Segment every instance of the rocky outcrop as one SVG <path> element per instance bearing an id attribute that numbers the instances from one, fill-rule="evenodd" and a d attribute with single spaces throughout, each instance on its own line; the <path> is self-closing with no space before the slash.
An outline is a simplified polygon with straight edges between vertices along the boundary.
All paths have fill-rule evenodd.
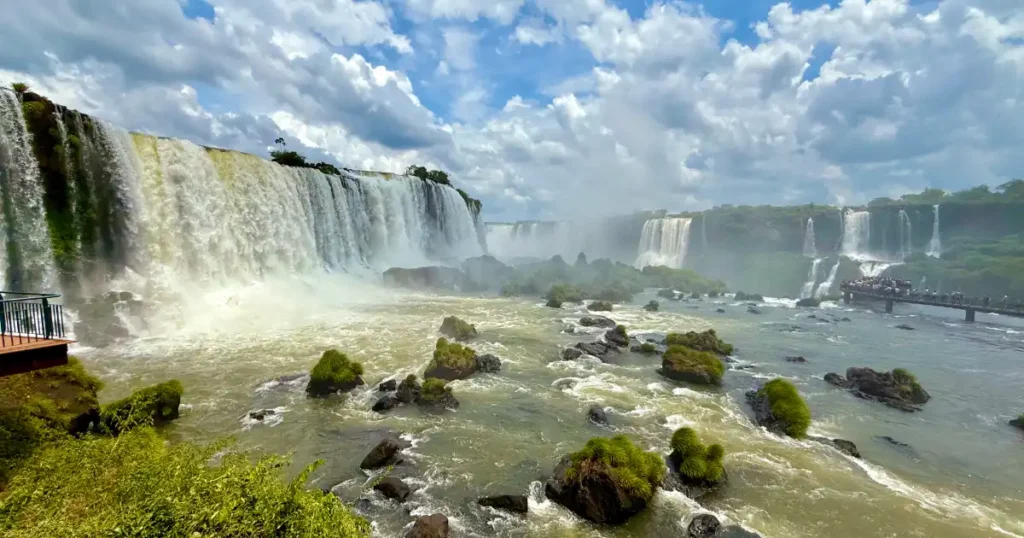
<path id="1" fill-rule="evenodd" d="M 687 528 L 684 538 L 762 538 L 757 534 L 746 530 L 736 525 L 723 526 L 717 518 L 710 514 L 698 514 L 692 519 Z"/>
<path id="2" fill-rule="evenodd" d="M 372 470 L 391 465 L 398 465 L 402 460 L 400 452 L 406 445 L 398 439 L 392 438 L 386 438 L 379 443 L 365 456 L 360 465 L 360 469 Z"/>
<path id="3" fill-rule="evenodd" d="M 916 329 L 915 328 L 906 324 L 900 324 L 895 326 L 895 328 L 902 330 L 909 331 L 913 331 Z"/>
<path id="4" fill-rule="evenodd" d="M 602 407 L 594 405 L 590 407 L 588 411 L 588 418 L 590 422 L 600 425 L 608 425 L 608 419 L 606 413 Z"/>
<path id="5" fill-rule="evenodd" d="M 526 514 L 528 511 L 528 498 L 524 495 L 500 495 L 496 496 L 484 497 L 478 500 L 478 504 L 483 506 L 520 514 Z"/>
<path id="6" fill-rule="evenodd" d="M 426 408 L 430 410 L 441 411 L 447 409 L 453 410 L 458 408 L 460 403 L 453 395 L 451 387 L 448 387 L 443 380 L 436 378 L 428 378 L 423 385 L 419 397 L 415 402 L 422 408 Z"/>
<path id="7" fill-rule="evenodd" d="M 584 316 L 579 321 L 579 325 L 585 327 L 590 327 L 613 328 L 616 326 L 616 322 L 609 318 L 602 316 L 595 315 L 593 316 Z"/>
<path id="8" fill-rule="evenodd" d="M 789 356 L 784 358 L 785 361 L 791 363 L 807 363 L 807 361 L 804 357 L 800 356 Z"/>
<path id="9" fill-rule="evenodd" d="M 748 306 L 747 311 L 748 313 L 756 315 L 761 315 L 762 313 L 759 309 L 753 306 Z"/>
<path id="10" fill-rule="evenodd" d="M 395 395 L 398 401 L 405 404 L 412 404 L 419 398 L 421 390 L 421 386 L 414 375 L 408 375 L 399 385 Z"/>
<path id="11" fill-rule="evenodd" d="M 477 364 L 475 350 L 454 342 L 450 342 L 441 337 L 436 344 L 432 360 L 428 365 L 424 375 L 424 379 L 435 378 L 451 381 L 468 378 L 477 372 Z"/>
<path id="12" fill-rule="evenodd" d="M 411 489 L 405 482 L 398 478 L 394 477 L 386 477 L 374 485 L 373 489 L 387 498 L 401 503 L 405 501 L 411 493 Z"/>
<path id="13" fill-rule="evenodd" d="M 1024 430 L 1024 413 L 1016 418 L 1009 421 L 1008 424 L 1019 429 Z"/>
<path id="14" fill-rule="evenodd" d="M 735 294 L 734 299 L 738 301 L 743 301 L 764 302 L 764 297 L 760 294 L 752 293 L 754 294 L 748 294 L 738 290 Z"/>
<path id="15" fill-rule="evenodd" d="M 588 310 L 592 312 L 603 311 L 609 312 L 613 310 L 613 306 L 611 302 L 607 301 L 592 301 L 587 307 Z"/>
<path id="16" fill-rule="evenodd" d="M 684 346 L 677 345 L 671 347 L 663 354 L 662 365 L 658 373 L 673 380 L 702 385 L 720 385 L 724 374 L 725 368 L 721 360 L 713 354 L 707 352 L 694 350 Z"/>
<path id="17" fill-rule="evenodd" d="M 503 263 L 492 256 L 485 255 L 465 260 L 461 266 L 465 279 L 465 289 L 469 291 L 497 291 L 515 277 L 515 269 Z"/>
<path id="18" fill-rule="evenodd" d="M 821 303 L 821 299 L 811 298 L 802 298 L 797 301 L 796 304 L 797 307 L 819 307 Z"/>
<path id="19" fill-rule="evenodd" d="M 333 349 L 324 352 L 320 359 L 311 371 L 309 381 L 306 387 L 306 392 L 310 397 L 323 398 L 332 394 L 345 393 L 365 384 L 361 377 L 363 370 L 361 363 L 355 361 L 351 361 L 345 353 Z"/>
<path id="20" fill-rule="evenodd" d="M 604 336 L 606 341 L 609 343 L 619 347 L 629 347 L 629 338 L 625 327 L 621 325 L 617 325 L 616 327 L 606 332 Z"/>
<path id="21" fill-rule="evenodd" d="M 476 356 L 475 360 L 477 368 L 477 372 L 488 373 L 499 373 L 501 369 L 501 361 L 497 356 L 490 354 L 486 354 L 484 355 Z"/>
<path id="22" fill-rule="evenodd" d="M 475 326 L 455 316 L 447 316 L 443 321 L 439 329 L 440 333 L 453 339 L 461 341 L 466 341 L 478 336 Z"/>
<path id="23" fill-rule="evenodd" d="M 582 353 L 596 357 L 604 362 L 608 362 L 611 358 L 621 354 L 621 352 L 617 346 L 604 342 L 597 341 L 586 343 L 583 342 L 576 344 L 575 348 L 580 350 Z"/>
<path id="24" fill-rule="evenodd" d="M 466 275 L 460 270 L 448 267 L 438 266 L 429 266 L 409 269 L 393 267 L 383 272 L 383 281 L 386 285 L 414 289 L 436 289 L 453 291 L 464 290 L 468 288 Z"/>
<path id="25" fill-rule="evenodd" d="M 564 348 L 560 353 L 561 360 L 574 360 L 578 359 L 584 355 L 584 351 L 580 347 Z"/>
<path id="26" fill-rule="evenodd" d="M 397 390 L 397 381 L 394 379 L 390 379 L 381 383 L 380 383 L 378 387 L 378 391 L 383 392 L 389 392 Z"/>
<path id="27" fill-rule="evenodd" d="M 415 522 L 412 529 L 407 533 L 405 538 L 449 538 L 449 523 L 447 517 L 442 514 L 431 514 L 433 515 L 419 517 Z"/>
<path id="28" fill-rule="evenodd" d="M 386 394 L 379 397 L 372 406 L 371 410 L 375 412 L 382 413 L 390 410 L 399 405 L 400 402 L 396 396 L 392 394 Z"/>
<path id="29" fill-rule="evenodd" d="M 869 368 L 860 368 L 854 367 L 847 370 L 846 377 L 833 373 L 826 374 L 825 381 L 835 386 L 846 389 L 859 398 L 881 402 L 890 407 L 904 411 L 911 412 L 920 410 L 920 406 L 929 401 L 931 397 L 920 385 L 912 374 L 902 369 L 896 369 L 891 372 L 878 372 Z"/>
<path id="30" fill-rule="evenodd" d="M 748 403 L 754 412 L 756 423 L 773 433 L 798 438 L 803 438 L 810 423 L 811 414 L 808 406 L 792 383 L 780 378 L 776 378 L 762 386 L 759 390 L 747 392 L 745 396 Z"/>
<path id="31" fill-rule="evenodd" d="M 660 308 L 660 304 L 655 300 L 651 300 L 644 306 L 644 310 L 648 312 L 658 312 Z"/>
<path id="32" fill-rule="evenodd" d="M 545 495 L 553 501 L 567 508 L 581 517 L 598 524 L 621 524 L 645 509 L 647 505 L 647 499 L 636 496 L 617 482 L 606 468 L 599 467 L 573 480 L 567 479 L 566 474 L 571 464 L 569 458 L 564 458 L 554 470 L 554 477 L 545 483 Z"/>
<path id="33" fill-rule="evenodd" d="M 545 306 L 551 308 L 558 309 L 562 308 L 563 301 L 557 298 L 551 298 L 546 302 Z"/>

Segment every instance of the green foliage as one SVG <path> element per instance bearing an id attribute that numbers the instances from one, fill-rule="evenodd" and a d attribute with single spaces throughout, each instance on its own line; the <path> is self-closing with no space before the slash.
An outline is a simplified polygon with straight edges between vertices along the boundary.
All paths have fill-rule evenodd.
<path id="1" fill-rule="evenodd" d="M 407 384 L 411 385 L 416 383 L 417 381 L 417 376 L 414 374 L 408 374 L 404 381 Z"/>
<path id="2" fill-rule="evenodd" d="M 307 162 L 305 157 L 294 151 L 286 150 L 275 150 L 270 152 L 271 158 L 272 161 L 285 166 L 306 168 L 312 166 Z"/>
<path id="3" fill-rule="evenodd" d="M 608 304 L 615 302 L 621 303 L 628 302 L 633 298 L 634 292 L 621 282 L 613 282 L 599 289 L 588 295 L 593 299 L 600 300 Z"/>
<path id="4" fill-rule="evenodd" d="M 725 367 L 721 360 L 711 353 L 697 350 L 681 345 L 671 345 L 663 355 L 663 360 L 669 363 L 672 369 L 679 372 L 688 372 L 696 374 L 707 374 L 715 385 L 720 385 L 725 372 Z"/>
<path id="5" fill-rule="evenodd" d="M 551 287 L 545 297 L 549 300 L 555 299 L 561 302 L 582 303 L 585 298 L 584 294 L 577 288 L 573 286 L 565 284 L 556 284 Z"/>
<path id="6" fill-rule="evenodd" d="M 680 345 L 699 351 L 704 351 L 721 355 L 731 355 L 734 351 L 734 347 L 718 338 L 714 329 L 710 329 L 700 333 L 690 331 L 684 334 L 678 333 L 669 333 L 666 338 L 666 344 L 670 346 Z"/>
<path id="7" fill-rule="evenodd" d="M 552 298 L 547 301 L 546 306 L 552 308 L 561 308 L 563 304 L 563 303 L 560 299 L 556 298 Z"/>
<path id="8" fill-rule="evenodd" d="M 362 364 L 351 360 L 343 352 L 333 349 L 325 352 L 311 371 L 310 378 L 306 391 L 313 395 L 322 395 L 359 383 L 359 378 L 364 372 Z"/>
<path id="9" fill-rule="evenodd" d="M 323 173 L 337 176 L 341 176 L 341 171 L 335 166 L 331 164 L 322 162 L 318 162 L 313 165 L 313 167 Z"/>
<path id="10" fill-rule="evenodd" d="M 647 342 L 640 345 L 640 352 L 646 354 L 652 354 L 657 352 L 657 348 L 654 344 Z"/>
<path id="11" fill-rule="evenodd" d="M 597 437 L 590 439 L 582 450 L 571 454 L 571 465 L 566 473 L 565 479 L 572 481 L 582 480 L 587 474 L 605 472 L 620 487 L 637 497 L 647 500 L 652 498 L 658 485 L 662 482 L 665 472 L 665 467 L 661 457 L 655 452 L 646 452 L 636 446 L 623 434 L 610 438 Z"/>
<path id="12" fill-rule="evenodd" d="M 794 385 L 785 379 L 777 378 L 765 384 L 759 392 L 767 397 L 771 407 L 772 413 L 776 418 L 790 424 L 786 431 L 787 435 L 796 438 L 802 438 L 806 436 L 806 431 L 810 424 L 811 414 L 809 407 Z"/>
<path id="13" fill-rule="evenodd" d="M 724 468 L 722 462 L 725 452 L 721 445 L 715 444 L 708 447 L 701 442 L 696 432 L 690 428 L 680 428 L 674 432 L 670 445 L 673 452 L 673 456 L 677 461 L 680 472 L 690 480 L 718 483 L 724 476 Z"/>
<path id="14" fill-rule="evenodd" d="M 916 402 L 924 392 L 923 389 L 914 375 L 906 369 L 901 368 L 897 368 L 891 371 L 894 380 L 906 397 Z"/>
<path id="15" fill-rule="evenodd" d="M 283 482 L 282 469 L 288 461 L 279 457 L 264 457 L 253 463 L 246 453 L 228 453 L 214 467 L 208 463 L 229 445 L 224 442 L 203 447 L 189 443 L 170 445 L 145 426 L 116 438 L 91 437 L 84 440 L 66 440 L 41 451 L 20 469 L 3 494 L 0 506 L 0 534 L 8 538 L 83 538 L 103 536 L 170 537 L 193 537 L 206 536 L 248 538 L 267 535 L 282 538 L 352 538 L 369 536 L 369 524 L 354 514 L 332 494 L 305 488 L 304 483 L 320 461 L 310 466 L 291 483 Z"/>
<path id="16" fill-rule="evenodd" d="M 440 402 L 445 400 L 448 396 L 452 394 L 452 389 L 446 385 L 444 380 L 437 378 L 427 378 L 423 383 L 420 395 L 420 400 L 425 403 L 431 404 Z"/>
<path id="17" fill-rule="evenodd" d="M 627 329 L 624 325 L 618 324 L 611 330 L 621 336 L 624 339 L 628 339 L 628 334 Z"/>
<path id="18" fill-rule="evenodd" d="M 181 396 L 184 390 L 182 384 L 176 380 L 171 380 L 163 383 L 135 391 L 128 397 L 104 406 L 100 414 L 100 427 L 102 431 L 112 434 L 116 434 L 128 431 L 140 426 L 157 425 L 166 423 L 178 418 Z"/>
<path id="19" fill-rule="evenodd" d="M 891 267 L 884 275 L 911 280 L 916 285 L 923 277 L 927 277 L 928 286 L 934 289 L 939 286 L 944 290 L 958 290 L 970 297 L 991 297 L 996 304 L 1005 294 L 1014 299 L 1024 298 L 1024 234 L 1002 236 L 997 239 L 984 239 L 955 236 L 944 240 L 944 251 L 940 260 L 920 254 L 913 255 L 905 264 Z M 944 208 L 943 213 L 944 221 L 947 212 Z"/>
<path id="20" fill-rule="evenodd" d="M 407 169 L 405 174 L 411 176 L 417 177 L 423 180 L 431 181 L 439 184 L 451 186 L 448 174 L 446 172 L 439 170 L 429 170 L 424 167 L 416 165 L 410 165 Z"/>
<path id="21" fill-rule="evenodd" d="M 472 214 L 477 215 L 481 212 L 482 208 L 482 204 L 480 200 L 472 198 L 466 191 L 456 188 L 457 191 L 463 199 L 470 210 Z"/>
<path id="22" fill-rule="evenodd" d="M 455 316 L 449 316 L 444 319 L 440 329 L 441 333 L 458 340 L 467 340 L 477 336 L 477 332 L 475 326 Z"/>
<path id="23" fill-rule="evenodd" d="M 27 92 L 29 88 L 28 84 L 21 82 L 16 82 L 11 84 L 11 89 L 15 91 L 15 92 L 19 94 L 23 94 Z"/>
<path id="24" fill-rule="evenodd" d="M 471 348 L 454 342 L 450 342 L 445 338 L 439 338 L 436 343 L 432 361 L 427 368 L 428 372 L 438 367 L 445 367 L 461 371 L 473 368 L 475 364 L 475 351 Z"/>

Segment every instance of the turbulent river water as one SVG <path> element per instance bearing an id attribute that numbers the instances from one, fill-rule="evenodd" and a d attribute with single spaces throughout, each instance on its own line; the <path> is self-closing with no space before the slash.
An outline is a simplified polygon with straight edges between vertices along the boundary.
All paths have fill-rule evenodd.
<path id="1" fill-rule="evenodd" d="M 721 389 L 703 389 L 669 381 L 655 373 L 660 359 L 629 355 L 617 364 L 558 360 L 559 348 L 600 335 L 564 332 L 585 312 L 578 306 L 553 311 L 535 300 L 409 294 L 338 276 L 260 284 L 193 298 L 187 312 L 153 320 L 151 332 L 102 349 L 79 348 L 76 353 L 107 382 L 103 399 L 113 399 L 143 385 L 175 377 L 186 385 L 185 412 L 168 430 L 173 439 L 209 441 L 231 434 L 243 449 L 293 454 L 293 473 L 318 458 L 326 462 L 314 473 L 313 486 L 332 489 L 348 502 L 358 503 L 379 536 L 401 536 L 415 515 L 445 512 L 458 536 L 679 536 L 694 513 L 709 511 L 768 537 L 941 537 L 1024 536 L 1023 437 L 1005 422 L 1024 409 L 1019 389 L 1024 381 L 1024 323 L 991 317 L 968 326 L 952 313 L 900 305 L 895 316 L 842 305 L 813 310 L 793 308 L 792 302 L 769 300 L 755 316 L 730 299 L 662 303 L 662 312 L 647 313 L 638 306 L 652 298 L 644 294 L 611 314 L 634 333 L 713 328 L 738 347 L 735 358 L 750 369 L 728 371 Z M 651 508 L 621 528 L 595 527 L 545 499 L 540 481 L 562 455 L 580 448 L 590 437 L 625 433 L 644 447 L 665 452 L 672 432 L 682 425 L 694 426 L 705 440 L 724 444 L 730 484 L 702 506 L 679 494 L 659 491 Z M 410 406 L 382 415 L 370 411 L 378 381 L 424 371 L 443 316 L 457 315 L 477 324 L 480 335 L 472 346 L 503 359 L 503 371 L 453 383 L 460 409 L 432 415 Z M 865 458 L 857 461 L 821 445 L 773 436 L 753 424 L 743 400 L 744 392 L 777 375 L 794 381 L 814 412 L 811 433 L 854 440 Z M 859 365 L 888 370 L 899 365 L 913 371 L 933 398 L 920 413 L 908 414 L 855 398 L 822 382 L 823 374 Z M 407 481 L 416 489 L 404 506 L 385 501 L 370 490 L 371 476 L 357 469 L 363 455 L 386 434 L 399 432 L 414 446 L 406 452 L 415 469 Z M 339 400 L 309 400 L 303 392 L 305 378 L 280 384 L 274 378 L 307 371 L 327 348 L 339 348 L 365 365 L 367 386 Z M 529 493 L 530 513 L 524 518 L 481 509 L 474 501 L 484 494 Z M 585 411 L 594 403 L 608 410 L 610 428 L 588 424 Z M 253 409 L 275 409 L 278 413 L 258 423 L 246 415 Z M 806 357 L 806 365 L 784 362 L 792 354 Z M 915 331 L 898 330 L 897 324 L 910 324 Z"/>

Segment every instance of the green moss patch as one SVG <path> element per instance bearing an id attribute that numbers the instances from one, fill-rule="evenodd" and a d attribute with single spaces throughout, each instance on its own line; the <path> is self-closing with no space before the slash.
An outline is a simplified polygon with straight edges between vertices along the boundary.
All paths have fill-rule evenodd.
<path id="1" fill-rule="evenodd" d="M 720 385 L 725 371 L 724 365 L 718 357 L 706 351 L 700 351 L 679 345 L 674 345 L 669 347 L 663 355 L 663 365 L 662 370 L 664 374 L 675 379 L 694 382 L 705 381 L 715 385 Z"/>
<path id="2" fill-rule="evenodd" d="M 436 378 L 428 378 L 423 383 L 420 395 L 420 400 L 425 403 L 430 404 L 439 403 L 445 401 L 448 397 L 452 395 L 452 389 L 446 385 L 444 380 Z"/>
<path id="3" fill-rule="evenodd" d="M 916 402 L 927 401 L 929 398 L 926 393 L 913 374 L 907 370 L 902 368 L 897 368 L 891 371 L 894 380 L 905 397 L 911 401 Z"/>
<path id="4" fill-rule="evenodd" d="M 454 342 L 450 342 L 444 338 L 440 338 L 436 343 L 435 349 L 433 353 L 433 358 L 427 368 L 428 372 L 439 367 L 449 368 L 453 370 L 462 371 L 475 369 L 476 364 L 475 359 L 475 351 L 471 348 Z"/>
<path id="5" fill-rule="evenodd" d="M 725 452 L 723 447 L 718 444 L 706 446 L 701 442 L 695 430 L 688 428 L 681 428 L 673 434 L 671 441 L 672 457 L 674 458 L 680 473 L 687 478 L 694 481 L 716 483 L 722 480 L 725 474 L 722 462 Z"/>
<path id="6" fill-rule="evenodd" d="M 703 332 L 690 331 L 686 333 L 669 333 L 666 338 L 666 344 L 670 346 L 682 345 L 695 350 L 708 352 L 723 355 L 731 355 L 734 351 L 734 347 L 730 344 L 726 343 L 719 338 L 713 328 Z"/>
<path id="7" fill-rule="evenodd" d="M 310 378 L 305 391 L 312 396 L 324 396 L 336 392 L 350 390 L 363 383 L 360 377 L 364 372 L 363 367 L 360 363 L 350 360 L 347 355 L 337 350 L 333 349 L 325 352 L 311 371 Z"/>
<path id="8" fill-rule="evenodd" d="M 652 498 L 657 487 L 664 480 L 665 468 L 662 458 L 655 452 L 646 452 L 636 446 L 623 434 L 610 438 L 591 438 L 582 450 L 570 455 L 571 464 L 567 470 L 565 479 L 571 482 L 581 480 L 590 473 L 606 473 L 622 489 L 634 496 L 648 501 Z"/>
<path id="9" fill-rule="evenodd" d="M 786 422 L 788 426 L 785 431 L 787 435 L 796 438 L 802 438 L 806 436 L 806 431 L 811 421 L 811 413 L 809 407 L 794 385 L 785 379 L 777 378 L 765 384 L 759 392 L 767 397 L 773 415 L 779 420 Z"/>
<path id="10" fill-rule="evenodd" d="M 181 397 L 184 390 L 182 384 L 175 379 L 136 391 L 128 397 L 104 406 L 100 415 L 100 422 L 101 430 L 111 434 L 116 434 L 128 431 L 142 425 L 159 425 L 167 423 L 178 418 Z"/>
<path id="11" fill-rule="evenodd" d="M 451 338 L 462 341 L 468 340 L 477 337 L 477 331 L 475 326 L 455 316 L 447 316 L 443 321 L 439 331 L 443 334 Z"/>
<path id="12" fill-rule="evenodd" d="M 649 342 L 645 342 L 639 346 L 640 352 L 646 354 L 652 354 L 657 352 L 657 346 Z"/>

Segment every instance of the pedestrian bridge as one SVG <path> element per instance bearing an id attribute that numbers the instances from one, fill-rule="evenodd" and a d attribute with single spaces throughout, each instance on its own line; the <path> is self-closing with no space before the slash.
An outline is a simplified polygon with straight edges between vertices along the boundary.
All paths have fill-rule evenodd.
<path id="1" fill-rule="evenodd" d="M 900 294 L 890 294 L 880 290 L 867 289 L 845 284 L 841 286 L 844 302 L 848 304 L 858 298 L 867 298 L 886 302 L 886 313 L 892 313 L 895 303 L 905 303 L 957 309 L 965 311 L 965 320 L 969 322 L 975 322 L 976 313 L 990 313 L 1008 316 L 1024 318 L 1024 309 L 1009 305 L 1004 306 L 996 302 L 986 301 L 976 298 L 964 298 L 956 300 L 926 297 L 922 295 Z"/>
<path id="2" fill-rule="evenodd" d="M 68 364 L 68 345 L 73 342 L 65 337 L 65 323 L 63 309 L 59 295 L 0 291 L 0 377 Z"/>

